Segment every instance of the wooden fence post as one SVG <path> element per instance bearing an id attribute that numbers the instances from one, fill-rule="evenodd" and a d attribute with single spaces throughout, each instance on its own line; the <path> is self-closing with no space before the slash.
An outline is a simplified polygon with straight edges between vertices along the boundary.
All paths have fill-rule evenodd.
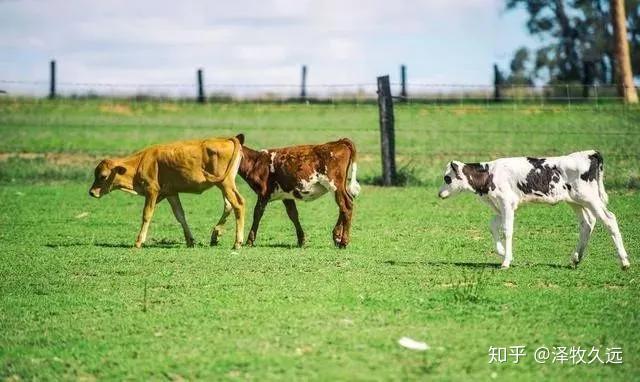
<path id="1" fill-rule="evenodd" d="M 301 81 L 301 88 L 300 97 L 301 101 L 305 101 L 307 96 L 306 87 L 307 67 L 308 66 L 304 65 L 302 66 Z"/>
<path id="2" fill-rule="evenodd" d="M 206 100 L 204 92 L 203 75 L 203 71 L 202 69 L 198 69 L 197 74 L 198 87 L 198 91 L 197 102 L 201 103 L 205 103 Z"/>
<path id="3" fill-rule="evenodd" d="M 400 97 L 401 101 L 406 102 L 407 100 L 406 78 L 406 67 L 403 63 L 403 65 L 401 65 L 401 88 Z"/>
<path id="4" fill-rule="evenodd" d="M 53 100 L 56 96 L 56 61 L 51 59 L 50 64 L 50 87 L 49 98 Z"/>
<path id="5" fill-rule="evenodd" d="M 389 76 L 385 75 L 377 78 L 377 87 L 381 141 L 382 179 L 383 186 L 391 186 L 395 183 L 396 179 L 395 150 L 394 121 L 393 102 L 390 87 Z"/>

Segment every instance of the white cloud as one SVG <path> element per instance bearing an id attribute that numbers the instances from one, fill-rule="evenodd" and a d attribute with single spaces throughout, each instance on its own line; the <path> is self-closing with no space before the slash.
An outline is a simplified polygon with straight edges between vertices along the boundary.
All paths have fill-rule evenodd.
<path id="1" fill-rule="evenodd" d="M 393 4 L 380 0 L 321 0 L 238 0 L 229 2 L 146 0 L 132 1 L 26 0 L 0 2 L 0 75 L 1 79 L 42 79 L 47 77 L 47 59 L 56 58 L 59 64 L 60 81 L 141 83 L 159 81 L 192 84 L 196 67 L 203 67 L 208 81 L 214 83 L 298 83 L 301 64 L 309 65 L 309 83 L 374 82 L 376 75 L 389 72 L 394 76 L 400 63 L 409 64 L 409 78 L 437 78 L 445 82 L 491 82 L 491 64 L 517 46 L 496 46 L 495 41 L 503 33 L 499 26 L 502 0 L 396 0 Z M 518 40 L 512 37 L 508 42 L 515 45 Z"/>

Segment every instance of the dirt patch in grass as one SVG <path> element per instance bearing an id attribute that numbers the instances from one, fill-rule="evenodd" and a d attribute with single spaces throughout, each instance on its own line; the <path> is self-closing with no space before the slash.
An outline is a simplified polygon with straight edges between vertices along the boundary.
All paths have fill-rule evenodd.
<path id="1" fill-rule="evenodd" d="M 123 115 L 133 115 L 133 111 L 129 105 L 116 103 L 114 104 L 101 104 L 99 107 L 100 112 L 108 114 Z"/>
<path id="2" fill-rule="evenodd" d="M 27 152 L 25 153 L 0 153 L 0 162 L 5 162 L 14 158 L 26 160 L 36 160 L 41 159 L 50 164 L 65 166 L 82 166 L 97 162 L 101 159 L 93 155 L 78 153 L 39 153 Z"/>

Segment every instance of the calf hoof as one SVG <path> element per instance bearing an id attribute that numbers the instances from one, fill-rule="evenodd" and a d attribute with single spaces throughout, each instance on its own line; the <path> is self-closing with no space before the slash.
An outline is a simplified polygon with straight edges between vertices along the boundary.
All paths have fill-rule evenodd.
<path id="1" fill-rule="evenodd" d="M 245 242 L 245 246 L 252 247 L 256 246 L 254 245 L 254 241 L 252 240 L 248 240 Z"/>
<path id="2" fill-rule="evenodd" d="M 140 242 L 136 242 L 134 245 L 135 248 L 140 249 L 142 247 L 142 243 Z"/>
<path id="3" fill-rule="evenodd" d="M 303 239 L 302 241 L 298 241 L 298 247 L 302 248 L 304 246 L 305 242 Z"/>
<path id="4" fill-rule="evenodd" d="M 188 242 L 187 241 L 186 245 L 188 248 L 192 248 L 195 247 L 195 243 L 192 241 Z"/>
<path id="5" fill-rule="evenodd" d="M 574 253 L 571 257 L 570 262 L 571 262 L 570 266 L 575 269 L 579 264 L 581 260 L 579 255 L 577 254 L 579 253 Z"/>
<path id="6" fill-rule="evenodd" d="M 232 249 L 237 250 L 241 249 L 242 247 L 242 243 L 240 243 L 236 242 L 232 248 Z"/>
<path id="7" fill-rule="evenodd" d="M 211 236 L 210 242 L 210 246 L 214 246 L 218 245 L 219 240 L 218 239 L 219 236 L 221 236 L 221 233 L 214 231 Z"/>
<path id="8" fill-rule="evenodd" d="M 340 249 L 344 249 L 346 248 L 348 244 L 347 242 L 339 241 L 337 243 L 336 241 L 336 246 Z"/>
<path id="9" fill-rule="evenodd" d="M 630 268 L 630 264 L 627 260 L 626 262 L 623 262 L 621 266 L 622 270 L 625 271 L 629 269 Z"/>
<path id="10" fill-rule="evenodd" d="M 501 270 L 506 270 L 510 268 L 510 265 L 508 264 L 502 264 L 500 267 Z"/>

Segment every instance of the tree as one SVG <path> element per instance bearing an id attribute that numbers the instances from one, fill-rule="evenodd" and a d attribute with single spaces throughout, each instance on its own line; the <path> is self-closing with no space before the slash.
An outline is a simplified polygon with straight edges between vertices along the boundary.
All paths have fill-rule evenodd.
<path id="1" fill-rule="evenodd" d="M 624 97 L 625 102 L 632 103 L 638 103 L 638 98 L 634 84 L 629 51 L 629 45 L 627 35 L 626 18 L 624 4 L 623 0 L 611 0 L 611 9 L 615 46 L 615 57 L 617 65 L 618 80 L 617 85 L 619 96 Z"/>
<path id="2" fill-rule="evenodd" d="M 616 59 L 610 8 L 610 0 L 506 0 L 507 10 L 523 7 L 529 15 L 526 25 L 529 32 L 547 43 L 533 52 L 528 59 L 533 60 L 528 76 L 532 78 L 543 79 L 551 83 L 565 82 L 583 83 L 586 90 L 592 83 L 610 84 L 616 82 Z M 636 75 L 640 75 L 640 0 L 626 0 L 628 30 L 631 47 L 631 59 Z M 515 53 L 514 60 L 521 53 Z"/>
<path id="3" fill-rule="evenodd" d="M 528 72 L 527 63 L 529 60 L 529 52 L 527 48 L 521 46 L 515 53 L 513 58 L 510 63 L 510 69 L 511 71 L 506 81 L 507 84 L 520 85 L 533 85 L 533 81 L 530 76 Z"/>

